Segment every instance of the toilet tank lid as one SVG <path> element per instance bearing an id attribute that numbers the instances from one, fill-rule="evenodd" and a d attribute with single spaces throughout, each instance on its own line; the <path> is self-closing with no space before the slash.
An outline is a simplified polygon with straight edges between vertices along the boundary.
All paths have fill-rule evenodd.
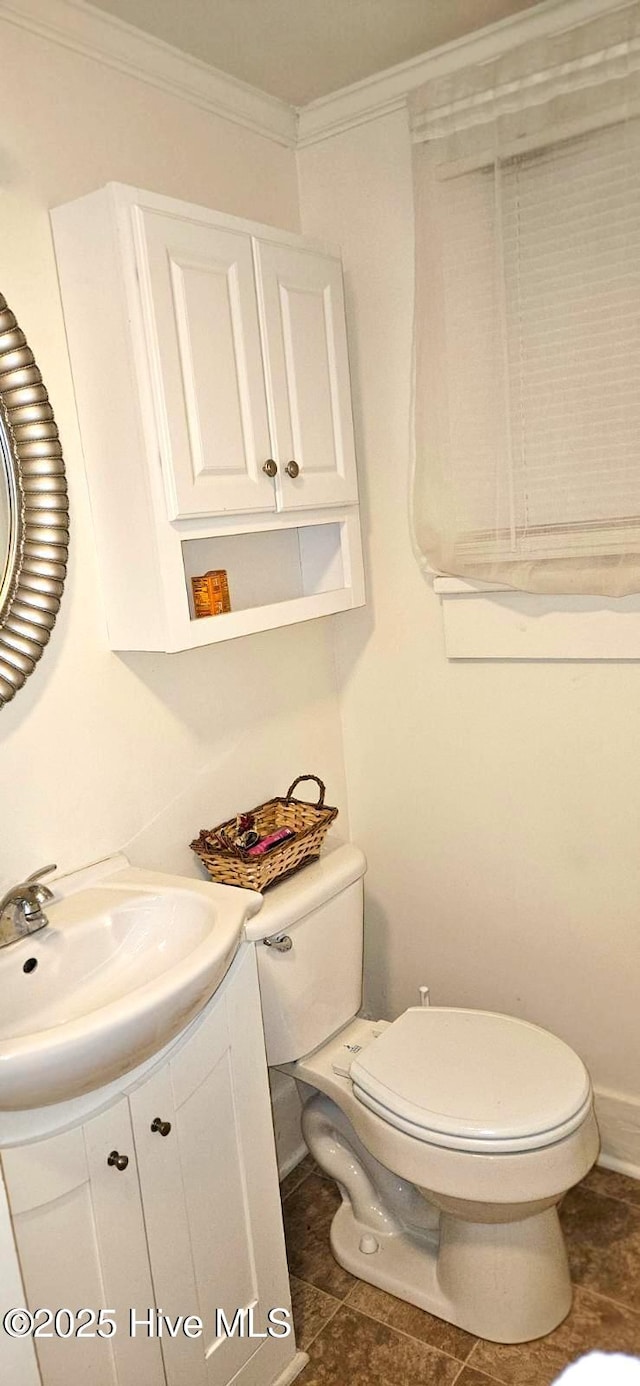
<path id="1" fill-rule="evenodd" d="M 364 876 L 367 866 L 364 853 L 353 844 L 345 844 L 326 852 L 319 859 L 286 880 L 273 886 L 264 896 L 261 908 L 245 925 L 245 938 L 249 941 L 259 941 L 287 929 Z"/>

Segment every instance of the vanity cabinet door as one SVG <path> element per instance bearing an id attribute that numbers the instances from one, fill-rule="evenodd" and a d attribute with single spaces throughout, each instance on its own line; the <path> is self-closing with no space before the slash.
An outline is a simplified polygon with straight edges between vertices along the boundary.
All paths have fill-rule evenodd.
<path id="1" fill-rule="evenodd" d="M 168 1386 L 223 1386 L 230 1381 L 267 1386 L 294 1360 L 294 1337 L 251 1337 L 249 1331 L 265 1333 L 267 1310 L 290 1304 L 254 952 L 249 947 L 237 961 L 206 1016 L 173 1060 L 130 1097 L 156 1303 L 169 1314 L 199 1315 L 205 1327 L 201 1338 L 162 1338 Z M 216 1336 L 216 1310 L 223 1310 L 229 1325 L 241 1309 L 243 1336 Z"/>
<path id="2" fill-rule="evenodd" d="M 286 510 L 357 503 L 358 496 L 341 262 L 333 256 L 265 240 L 254 240 L 274 455 L 278 462 L 278 491 L 280 507 Z"/>
<path id="3" fill-rule="evenodd" d="M 37 1336 L 35 1345 L 43 1386 L 64 1386 L 85 1380 L 93 1386 L 160 1386 L 165 1380 L 159 1343 L 129 1333 L 129 1314 L 132 1307 L 143 1312 L 154 1303 L 130 1119 L 126 1098 L 85 1125 L 25 1146 L 2 1151 L 3 1170 L 11 1211 L 14 1234 L 29 1308 L 68 1309 L 76 1315 L 81 1308 L 110 1310 L 118 1331 L 111 1337 L 57 1337 L 49 1324 L 44 1330 L 52 1336 Z M 107 1163 L 113 1149 L 129 1158 L 125 1170 Z M 86 1325 L 85 1332 L 95 1332 L 96 1323 Z M 67 1331 L 64 1316 L 60 1326 Z"/>
<path id="4" fill-rule="evenodd" d="M 241 232 L 145 208 L 133 208 L 135 246 L 147 348 L 168 511 L 171 519 L 251 511 L 273 511 L 276 505 L 273 481 L 262 470 L 271 452 L 250 236 Z"/>

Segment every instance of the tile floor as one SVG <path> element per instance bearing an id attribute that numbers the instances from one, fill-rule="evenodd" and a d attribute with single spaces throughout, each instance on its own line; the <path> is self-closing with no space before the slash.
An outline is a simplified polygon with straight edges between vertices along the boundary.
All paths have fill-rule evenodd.
<path id="1" fill-rule="evenodd" d="M 593 1348 L 640 1355 L 640 1182 L 598 1167 L 566 1197 L 561 1212 L 575 1288 L 574 1306 L 567 1320 L 549 1336 L 529 1344 L 505 1346 L 483 1341 L 354 1278 L 335 1263 L 329 1247 L 329 1225 L 340 1200 L 337 1189 L 308 1156 L 281 1185 L 297 1343 L 309 1353 L 310 1361 L 298 1379 L 300 1386 L 455 1386 L 548 1386 L 571 1360 Z"/>

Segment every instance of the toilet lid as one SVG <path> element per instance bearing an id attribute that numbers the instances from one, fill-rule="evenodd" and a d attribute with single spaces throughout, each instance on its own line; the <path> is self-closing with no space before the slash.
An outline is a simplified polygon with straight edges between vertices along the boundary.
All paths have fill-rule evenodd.
<path id="1" fill-rule="evenodd" d="M 446 1147 L 490 1153 L 505 1153 L 548 1145 L 575 1130 L 590 1110 L 592 1098 L 590 1079 L 584 1064 L 568 1045 L 542 1028 L 510 1016 L 466 1009 L 418 1007 L 410 1009 L 380 1034 L 351 1064 L 350 1075 L 357 1098 L 392 1125 L 422 1140 Z"/>

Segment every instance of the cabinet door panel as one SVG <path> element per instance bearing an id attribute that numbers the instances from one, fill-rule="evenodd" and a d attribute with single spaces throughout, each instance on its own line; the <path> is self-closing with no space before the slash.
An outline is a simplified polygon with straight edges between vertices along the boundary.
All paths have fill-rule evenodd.
<path id="1" fill-rule="evenodd" d="M 274 487 L 261 468 L 270 454 L 270 445 L 250 238 L 244 234 L 137 208 L 134 220 L 147 343 L 152 366 L 155 405 L 169 515 L 174 518 L 275 508 Z"/>
<path id="2" fill-rule="evenodd" d="M 168 1313 L 197 1314 L 203 1319 L 204 1332 L 201 1340 L 162 1340 L 169 1386 L 225 1386 L 259 1345 L 254 1340 L 236 1337 L 215 1339 L 215 1310 L 222 1307 L 231 1322 L 236 1309 L 254 1305 L 258 1298 L 248 1232 L 248 1222 L 225 1007 L 221 1006 L 201 1030 L 211 1040 L 212 1070 L 180 1106 L 173 1100 L 171 1065 L 132 1095 L 131 1103 L 139 1162 L 156 1300 Z M 156 1115 L 171 1122 L 171 1132 L 164 1138 L 150 1129 Z M 188 1065 L 189 1045 L 176 1062 Z M 182 1088 L 179 1076 L 175 1087 Z"/>
<path id="3" fill-rule="evenodd" d="M 257 1349 L 258 1341 L 247 1338 L 215 1336 L 215 1323 L 212 1318 L 216 1308 L 222 1308 L 231 1324 L 236 1310 L 257 1306 L 259 1299 L 250 1236 L 251 1230 L 235 1101 L 231 1054 L 228 1048 L 204 1084 L 179 1110 L 178 1117 L 188 1218 L 191 1230 L 194 1265 L 209 1328 L 207 1343 L 208 1372 L 207 1379 L 211 1386 L 229 1381 Z M 211 1132 L 215 1130 L 215 1143 L 212 1147 Z"/>
<path id="4" fill-rule="evenodd" d="M 11 1208 L 12 1216 L 37 1209 L 75 1189 L 89 1180 L 85 1146 L 81 1128 L 75 1128 L 50 1138 L 19 1147 L 8 1147 L 2 1154 L 3 1171 Z"/>
<path id="5" fill-rule="evenodd" d="M 168 1386 L 224 1386 L 260 1352 L 263 1363 L 258 1378 L 266 1383 L 276 1378 L 294 1355 L 293 1337 L 285 1339 L 216 1335 L 216 1309 L 223 1310 L 230 1325 L 237 1310 L 253 1309 L 255 1331 L 265 1333 L 265 1313 L 274 1306 L 290 1306 L 260 1015 L 254 952 L 250 948 L 238 959 L 207 1013 L 168 1067 L 130 1096 L 156 1300 L 173 1313 L 196 1313 L 204 1320 L 202 1340 L 162 1340 Z M 156 1116 L 172 1124 L 166 1137 L 150 1129 Z"/>
<path id="6" fill-rule="evenodd" d="M 3 1169 L 12 1211 L 14 1232 L 29 1308 L 108 1309 L 112 1310 L 118 1326 L 114 1338 L 37 1338 L 35 1344 L 44 1386 L 67 1386 L 70 1381 L 88 1380 L 95 1386 L 157 1386 L 165 1380 L 158 1342 L 129 1338 L 129 1308 L 140 1294 L 143 1308 L 151 1303 L 151 1288 L 135 1161 L 122 1173 L 106 1165 L 107 1155 L 114 1147 L 133 1156 L 133 1143 L 127 1104 L 123 1101 L 87 1125 L 30 1145 L 3 1151 Z"/>
<path id="7" fill-rule="evenodd" d="M 104 1293 L 100 1267 L 98 1239 L 94 1221 L 90 1187 L 87 1182 L 36 1210 L 18 1215 L 14 1221 L 14 1233 L 22 1268 L 28 1306 L 32 1312 L 41 1307 L 70 1309 L 112 1307 L 103 1303 Z M 115 1357 L 115 1339 L 59 1339 L 53 1335 L 52 1325 L 45 1330 L 53 1336 L 39 1338 L 34 1342 L 44 1386 L 68 1386 L 69 1381 L 85 1377 L 95 1386 L 120 1386 Z"/>
<path id="8" fill-rule="evenodd" d="M 115 1314 L 118 1330 L 114 1345 L 119 1386 L 157 1386 L 165 1380 L 159 1343 L 138 1328 L 134 1337 L 130 1332 L 130 1311 L 135 1309 L 137 1318 L 143 1317 L 155 1305 L 130 1114 L 127 1100 L 123 1100 L 85 1125 L 84 1136 L 92 1193 L 93 1213 L 99 1246 L 103 1292 Z M 124 1172 L 106 1163 L 112 1149 L 128 1156 L 130 1162 Z"/>
<path id="9" fill-rule="evenodd" d="M 26 1305 L 26 1295 L 20 1269 L 4 1179 L 0 1173 L 0 1316 L 4 1316 L 7 1310 Z M 43 1386 L 32 1339 L 13 1339 L 4 1332 L 0 1340 L 0 1380 L 16 1386 Z"/>
<path id="10" fill-rule="evenodd" d="M 291 1311 L 290 1289 L 285 1247 L 259 989 L 255 947 L 245 948 L 236 984 L 228 990 L 227 1011 L 235 1080 L 234 1092 L 252 1259 L 258 1294 L 256 1317 L 262 1330 L 267 1311 L 275 1306 Z M 256 1382 L 271 1382 L 290 1366 L 295 1354 L 295 1340 L 292 1332 L 288 1337 L 267 1338 L 259 1349 L 259 1368 L 254 1357 L 243 1378 L 249 1386 Z"/>
<path id="11" fill-rule="evenodd" d="M 334 257 L 256 240 L 255 247 L 274 450 L 279 466 L 278 480 L 280 503 L 285 510 L 357 502 L 357 488 L 341 265 Z M 299 475 L 291 479 L 285 469 L 291 459 L 300 467 Z"/>
<path id="12" fill-rule="evenodd" d="M 154 1288 L 154 1304 L 175 1321 L 176 1316 L 200 1315 L 207 1324 L 210 1318 L 208 1307 L 201 1313 L 192 1255 L 190 1234 L 185 1207 L 185 1195 L 178 1130 L 169 1070 L 163 1067 L 130 1096 L 130 1104 L 141 1183 L 144 1212 Z M 168 1386 L 205 1386 L 206 1378 L 202 1340 L 189 1338 L 182 1333 L 175 1338 L 163 1336 L 162 1349 Z M 157 1116 L 171 1124 L 171 1131 L 165 1138 L 150 1129 Z"/>

